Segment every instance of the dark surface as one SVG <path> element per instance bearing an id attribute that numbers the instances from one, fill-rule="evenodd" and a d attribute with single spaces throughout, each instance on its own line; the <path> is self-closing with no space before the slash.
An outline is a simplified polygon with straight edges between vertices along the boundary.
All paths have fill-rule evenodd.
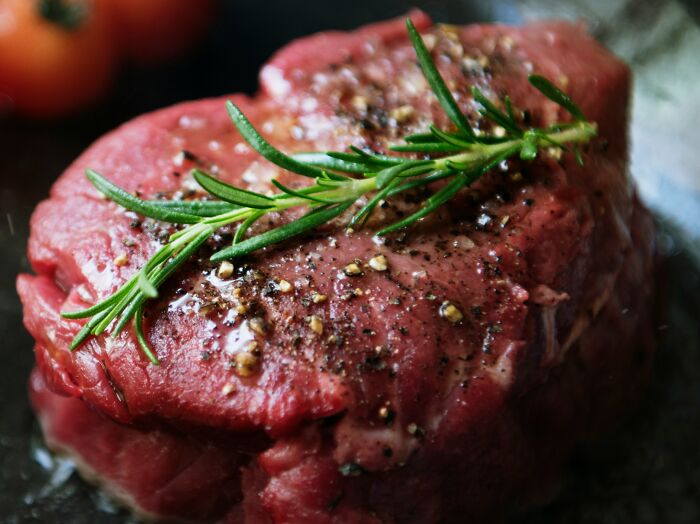
<path id="1" fill-rule="evenodd" d="M 510 22 L 550 15 L 586 18 L 596 34 L 634 66 L 638 79 L 632 136 L 635 143 L 632 167 L 646 201 L 657 211 L 665 232 L 668 277 L 662 286 L 671 308 L 659 328 L 663 337 L 653 384 L 639 411 L 608 437 L 583 448 L 574 458 L 560 498 L 549 507 L 525 518 L 522 522 L 700 523 L 700 322 L 700 265 L 696 247 L 700 232 L 700 156 L 694 150 L 700 139 L 693 126 L 700 114 L 697 97 L 682 96 L 693 91 L 697 74 L 686 60 L 700 52 L 699 10 L 693 0 L 685 7 L 675 1 L 512 1 L 488 2 L 453 0 L 416 2 L 440 21 L 459 23 L 489 20 Z M 52 459 L 41 446 L 26 398 L 26 380 L 32 364 L 31 340 L 21 327 L 21 313 L 14 289 L 15 274 L 29 269 L 24 254 L 30 212 L 64 168 L 98 136 L 137 114 L 182 100 L 238 91 L 253 92 L 259 67 L 274 50 L 293 38 L 326 28 L 351 28 L 364 23 L 404 13 L 411 2 L 400 1 L 308 2 L 229 0 L 217 26 L 198 50 L 176 64 L 145 70 L 126 70 L 106 101 L 72 118 L 53 122 L 31 122 L 0 116 L 0 250 L 1 364 L 0 377 L 0 522 L 123 523 L 131 518 L 115 510 L 99 493 L 79 480 L 68 463 Z"/>

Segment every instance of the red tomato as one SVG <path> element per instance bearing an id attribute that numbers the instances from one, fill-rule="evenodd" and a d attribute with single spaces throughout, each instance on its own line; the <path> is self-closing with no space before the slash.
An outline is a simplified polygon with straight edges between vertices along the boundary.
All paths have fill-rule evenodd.
<path id="1" fill-rule="evenodd" d="M 0 98 L 9 99 L 19 112 L 35 116 L 56 116 L 65 114 L 96 99 L 108 86 L 115 68 L 116 52 L 108 13 L 101 1 L 79 0 L 67 1 L 25 0 L 0 0 Z M 84 9 L 81 14 L 69 10 L 76 7 Z M 43 7 L 45 16 L 41 14 Z"/>
<path id="2" fill-rule="evenodd" d="M 120 45 L 126 56 L 134 62 L 149 63 L 174 57 L 193 44 L 208 28 L 215 14 L 219 0 L 103 0 L 112 8 Z"/>

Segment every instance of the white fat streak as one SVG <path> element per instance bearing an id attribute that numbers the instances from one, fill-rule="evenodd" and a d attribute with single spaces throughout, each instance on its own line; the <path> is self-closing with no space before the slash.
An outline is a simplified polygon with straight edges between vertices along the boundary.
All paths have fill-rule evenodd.
<path id="1" fill-rule="evenodd" d="M 505 389 L 509 387 L 512 383 L 514 378 L 514 361 L 516 356 L 515 354 L 519 344 L 515 341 L 511 341 L 496 362 L 495 365 L 490 367 L 487 372 L 491 379 Z"/>

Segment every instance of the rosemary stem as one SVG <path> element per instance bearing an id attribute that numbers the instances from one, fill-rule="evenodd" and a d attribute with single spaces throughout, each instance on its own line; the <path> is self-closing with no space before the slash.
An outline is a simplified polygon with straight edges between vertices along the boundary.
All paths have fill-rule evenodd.
<path id="1" fill-rule="evenodd" d="M 510 149 L 517 145 L 522 145 L 525 140 L 520 138 L 494 144 L 474 144 L 469 151 L 441 158 L 434 161 L 435 169 L 445 169 L 449 163 L 454 163 L 458 164 L 465 163 L 485 162 L 501 153 Z M 545 146 L 554 144 L 561 145 L 571 142 L 583 142 L 587 141 L 595 135 L 597 131 L 595 125 L 587 122 L 581 122 L 576 127 L 548 134 L 543 137 L 538 137 L 537 146 Z"/>
<path id="2" fill-rule="evenodd" d="M 597 134 L 597 125 L 594 123 L 584 122 L 580 122 L 578 126 L 576 127 L 553 133 L 547 134 L 547 139 L 541 138 L 538 141 L 538 145 L 543 146 L 553 143 L 560 145 L 572 142 L 587 142 Z"/>

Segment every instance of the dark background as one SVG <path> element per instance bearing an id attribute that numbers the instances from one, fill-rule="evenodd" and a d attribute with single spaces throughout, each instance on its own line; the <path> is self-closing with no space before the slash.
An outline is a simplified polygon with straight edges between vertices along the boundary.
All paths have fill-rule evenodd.
<path id="1" fill-rule="evenodd" d="M 180 101 L 238 91 L 255 92 L 258 70 L 271 53 L 293 38 L 328 28 L 349 29 L 371 21 L 404 14 L 412 4 L 424 8 L 438 21 L 457 23 L 495 20 L 512 23 L 544 15 L 586 18 L 594 33 L 637 67 L 643 80 L 648 77 L 649 52 L 667 54 L 675 60 L 677 50 L 693 44 L 700 12 L 700 2 L 654 1 L 489 1 L 465 0 L 409 2 L 397 0 L 345 1 L 226 0 L 217 24 L 197 49 L 178 62 L 153 68 L 124 70 L 109 95 L 102 102 L 70 118 L 42 123 L 0 114 L 0 397 L 0 523 L 125 523 L 133 520 L 74 475 L 70 462 L 53 459 L 42 446 L 25 394 L 26 380 L 33 361 L 32 342 L 21 326 L 21 311 L 13 286 L 17 272 L 30 271 L 24 254 L 30 212 L 64 168 L 97 137 L 136 115 Z M 700 229 L 685 226 L 700 200 L 681 185 L 668 184 L 656 191 L 648 176 L 663 177 L 669 173 L 646 174 L 644 154 L 655 154 L 642 151 L 633 155 L 633 174 L 638 175 L 644 196 L 658 214 L 669 277 L 663 283 L 670 309 L 659 330 L 663 335 L 655 379 L 641 408 L 612 435 L 582 448 L 574 458 L 560 498 L 549 507 L 527 517 L 521 522 L 700 523 L 700 298 L 700 276 L 696 241 Z M 684 181 L 700 179 L 697 155 L 670 171 L 686 170 Z M 682 30 L 671 29 L 652 43 L 648 35 L 666 19 L 678 24 L 683 17 Z M 652 129 L 661 142 L 675 143 L 678 138 L 670 129 Z M 596 16 L 614 4 L 620 4 L 614 20 Z M 640 137 L 647 137 L 649 119 L 641 118 Z M 687 202 L 671 213 L 667 204 L 676 200 Z M 626 52 L 630 41 L 645 53 Z M 690 83 L 686 88 L 689 99 L 698 98 Z M 700 133 L 683 138 L 700 143 Z M 630 35 L 621 45 L 620 33 Z M 645 102 L 646 90 L 637 95 Z M 679 108 L 679 118 L 689 110 Z"/>

